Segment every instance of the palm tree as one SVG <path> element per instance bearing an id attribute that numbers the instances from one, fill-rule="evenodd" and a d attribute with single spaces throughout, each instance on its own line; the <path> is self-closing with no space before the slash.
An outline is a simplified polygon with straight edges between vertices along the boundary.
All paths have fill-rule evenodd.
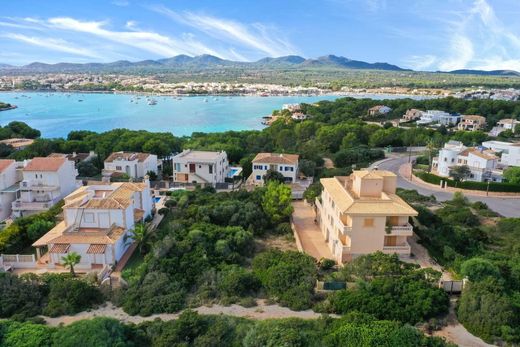
<path id="1" fill-rule="evenodd" d="M 140 253 L 143 254 L 146 246 L 149 242 L 149 241 L 151 234 L 147 226 L 143 223 L 137 223 L 133 229 L 133 233 L 131 237 L 136 244 L 138 245 Z"/>
<path id="2" fill-rule="evenodd" d="M 435 141 L 432 139 L 431 139 L 427 142 L 426 147 L 427 148 L 429 155 L 429 159 L 428 172 L 431 172 L 432 168 L 433 153 L 437 147 Z"/>
<path id="3" fill-rule="evenodd" d="M 71 272 L 72 276 L 75 276 L 74 266 L 78 264 L 81 260 L 81 256 L 77 253 L 76 252 L 72 252 L 65 255 L 67 256 L 62 257 L 63 264 L 67 267 L 69 267 Z"/>

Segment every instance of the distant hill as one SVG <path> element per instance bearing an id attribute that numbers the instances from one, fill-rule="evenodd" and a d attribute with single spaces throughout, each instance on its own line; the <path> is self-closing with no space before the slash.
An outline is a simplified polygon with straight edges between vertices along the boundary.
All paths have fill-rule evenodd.
<path id="1" fill-rule="evenodd" d="M 297 55 L 292 55 L 273 58 L 267 57 L 254 62 L 248 62 L 227 60 L 211 55 L 206 54 L 198 56 L 179 55 L 169 58 L 154 60 L 145 60 L 134 62 L 123 60 L 107 63 L 61 63 L 51 64 L 36 62 L 22 66 L 14 66 L 6 64 L 0 64 L 0 68 L 4 74 L 9 73 L 52 73 L 63 72 L 78 73 L 87 72 L 98 73 L 109 72 L 113 73 L 152 72 L 166 72 L 177 71 L 182 72 L 201 71 L 210 72 L 215 69 L 229 69 L 236 68 L 245 71 L 275 71 L 279 69 L 296 71 L 308 69 L 349 70 L 376 70 L 401 72 L 414 70 L 405 69 L 395 65 L 384 62 L 371 63 L 334 55 L 325 55 L 311 60 Z M 489 71 L 465 69 L 446 72 L 437 71 L 437 73 L 447 73 L 463 75 L 504 76 L 520 77 L 520 73 L 512 70 L 497 70 Z"/>
<path id="2" fill-rule="evenodd" d="M 366 69 L 400 71 L 407 71 L 397 66 L 386 63 L 370 63 L 353 60 L 343 57 L 333 55 L 329 55 L 314 59 L 307 59 L 300 56 L 292 55 L 273 58 L 267 57 L 254 62 L 244 62 L 227 60 L 214 56 L 205 54 L 203 55 L 192 57 L 185 55 L 180 55 L 169 58 L 154 60 L 146 60 L 135 62 L 131 62 L 126 60 L 122 60 L 109 63 L 87 63 L 83 64 L 71 63 L 64 63 L 48 64 L 39 62 L 35 62 L 27 65 L 15 67 L 10 65 L 8 70 L 15 70 L 21 72 L 109 72 L 150 69 L 151 70 L 190 70 L 199 69 L 204 70 L 221 67 L 228 68 L 238 68 L 254 70 L 261 69 L 293 68 L 295 69 L 314 68 Z"/>
<path id="3" fill-rule="evenodd" d="M 512 70 L 493 70 L 487 71 L 483 70 L 461 69 L 457 70 L 449 71 L 449 73 L 456 74 L 471 74 L 475 75 L 492 76 L 511 76 L 520 77 L 520 72 L 519 72 Z"/>

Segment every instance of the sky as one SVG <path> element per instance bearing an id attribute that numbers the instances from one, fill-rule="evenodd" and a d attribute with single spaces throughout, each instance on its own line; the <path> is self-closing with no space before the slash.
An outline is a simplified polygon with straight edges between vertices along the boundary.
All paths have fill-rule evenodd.
<path id="1" fill-rule="evenodd" d="M 131 60 L 158 59 L 182 54 L 191 55 L 211 54 L 226 59 L 242 61 L 254 61 L 267 56 L 300 55 L 309 59 L 331 54 L 369 62 L 386 62 L 413 69 L 431 71 L 446 71 L 465 68 L 490 70 L 499 69 L 520 69 L 520 0 L 240 0 L 173 0 L 167 1 L 139 0 L 45 0 L 0 0 L 2 5 L 0 16 L 0 63 L 21 65 L 36 61 L 49 63 L 64 62 L 109 62 L 119 60 Z"/>

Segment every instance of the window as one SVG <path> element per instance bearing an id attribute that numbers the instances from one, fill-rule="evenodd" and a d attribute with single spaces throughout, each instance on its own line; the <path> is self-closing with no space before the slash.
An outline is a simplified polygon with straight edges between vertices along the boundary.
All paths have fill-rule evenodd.
<path id="1" fill-rule="evenodd" d="M 94 221 L 94 213 L 85 213 L 83 218 L 86 223 L 93 223 Z"/>
<path id="2" fill-rule="evenodd" d="M 259 175 L 257 175 L 256 178 L 256 180 L 261 180 L 261 176 Z"/>
<path id="3" fill-rule="evenodd" d="M 121 171 L 122 169 L 122 167 L 120 166 L 116 166 L 116 170 Z"/>
<path id="4" fill-rule="evenodd" d="M 294 170 L 294 168 L 292 167 L 290 167 L 290 171 L 293 172 Z"/>
<path id="5" fill-rule="evenodd" d="M 175 163 L 175 171 L 181 171 L 180 164 L 181 163 Z"/>
<path id="6" fill-rule="evenodd" d="M 213 165 L 209 165 L 209 174 L 212 174 L 213 172 Z"/>
<path id="7" fill-rule="evenodd" d="M 264 167 L 264 170 L 268 170 L 268 166 L 266 164 Z"/>
<path id="8" fill-rule="evenodd" d="M 372 218 L 365 218 L 364 221 L 364 227 L 373 227 L 374 225 L 374 219 Z"/>
<path id="9" fill-rule="evenodd" d="M 445 156 L 444 161 L 445 162 L 447 162 L 447 158 Z"/>
<path id="10" fill-rule="evenodd" d="M 38 174 L 35 174 L 35 178 L 38 178 Z"/>

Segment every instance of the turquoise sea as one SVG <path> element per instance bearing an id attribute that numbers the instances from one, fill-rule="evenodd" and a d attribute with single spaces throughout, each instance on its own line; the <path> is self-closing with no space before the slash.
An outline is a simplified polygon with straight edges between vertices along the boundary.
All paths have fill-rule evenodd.
<path id="1" fill-rule="evenodd" d="M 0 92 L 0 101 L 18 105 L 17 109 L 0 112 L 0 124 L 4 125 L 15 120 L 24 122 L 41 131 L 43 137 L 66 137 L 71 130 L 89 130 L 100 132 L 116 128 L 168 132 L 178 136 L 189 135 L 193 132 L 218 132 L 233 130 L 262 129 L 261 118 L 286 103 L 315 102 L 321 100 L 333 100 L 339 97 L 333 95 L 308 97 L 304 96 L 271 97 L 242 96 L 222 97 L 205 96 L 182 97 L 180 100 L 171 96 L 158 96 L 150 97 L 157 101 L 157 105 L 149 105 L 146 96 L 140 96 L 125 94 L 72 93 Z M 373 99 L 394 98 L 398 96 L 378 95 Z"/>

